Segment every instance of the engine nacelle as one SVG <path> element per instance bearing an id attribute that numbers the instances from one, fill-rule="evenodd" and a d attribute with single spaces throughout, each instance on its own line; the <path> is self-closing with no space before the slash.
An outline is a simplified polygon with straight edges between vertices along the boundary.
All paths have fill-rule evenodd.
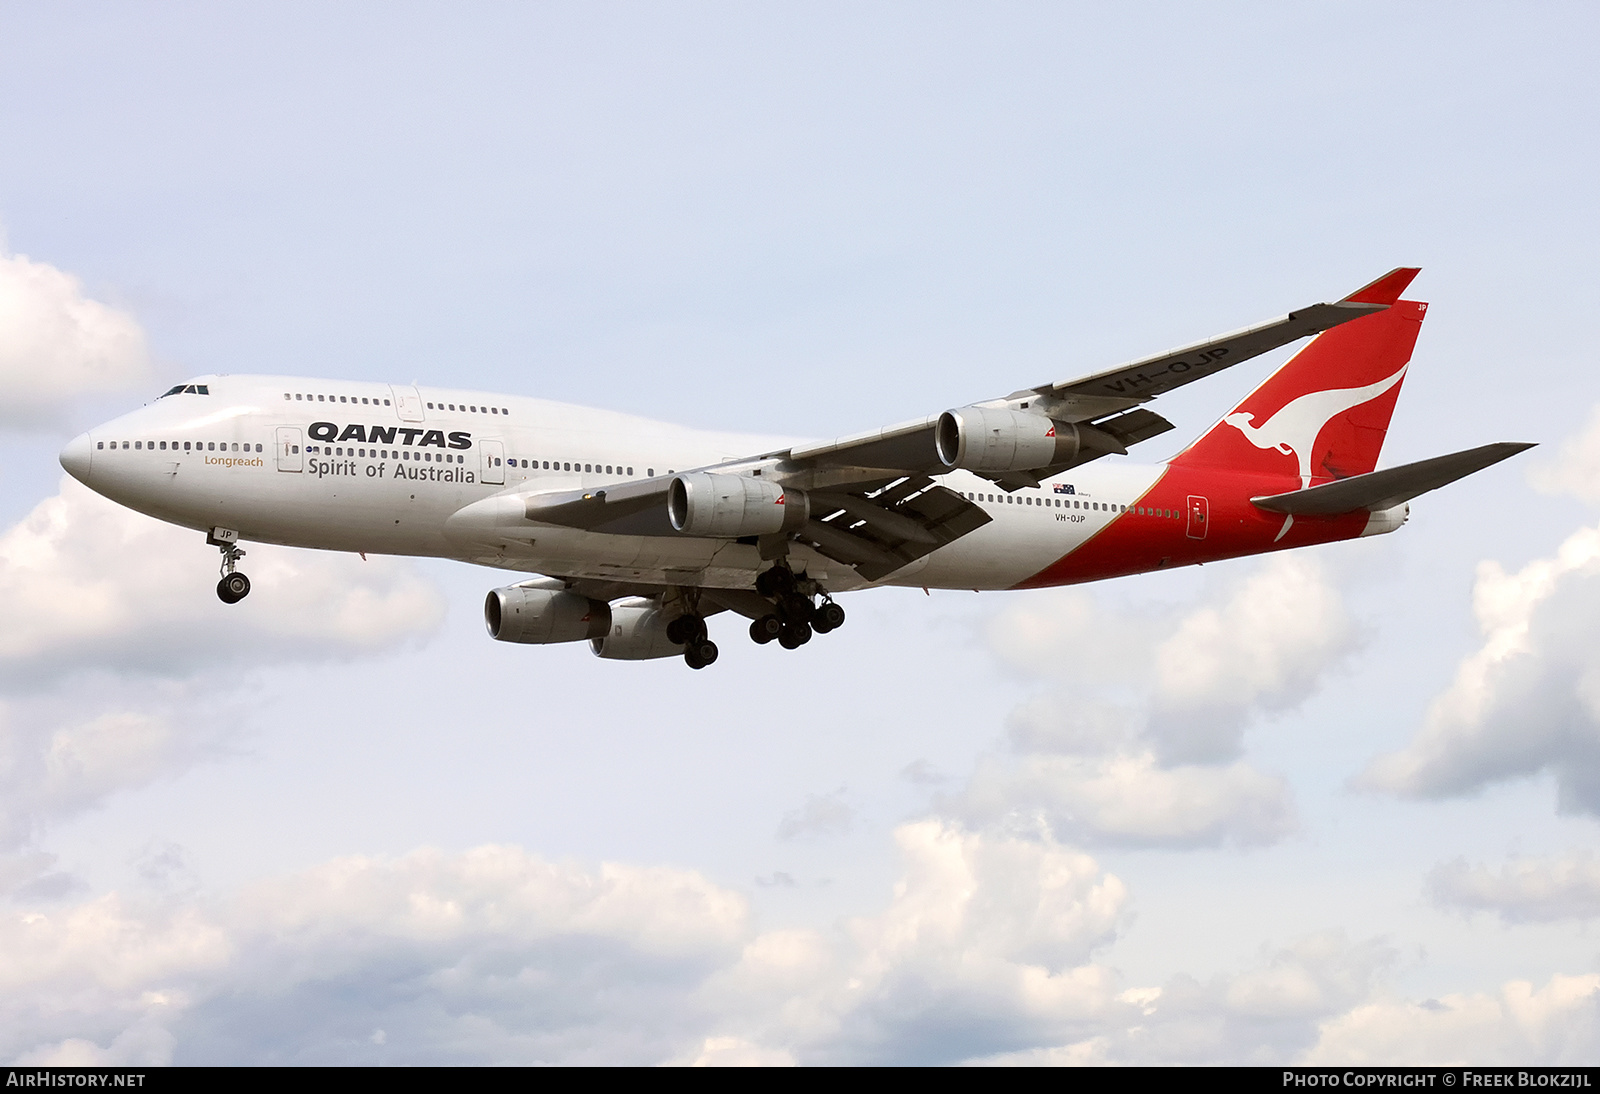
<path id="1" fill-rule="evenodd" d="M 609 631 L 604 636 L 591 638 L 591 647 L 596 656 L 608 659 L 640 660 L 679 656 L 684 653 L 684 646 L 670 641 L 666 634 L 667 614 L 649 601 L 621 603 L 611 609 Z"/>
<path id="2" fill-rule="evenodd" d="M 976 407 L 965 407 L 943 413 L 936 426 L 935 443 L 938 458 L 947 468 L 994 472 L 1035 470 L 1074 459 L 1080 449 L 1080 432 L 1077 425 L 1055 421 L 1042 415 L 1011 410 Z"/>
<path id="3" fill-rule="evenodd" d="M 695 472 L 676 476 L 668 486 L 667 505 L 669 520 L 675 530 L 689 536 L 716 538 L 732 538 L 795 531 L 805 524 L 809 515 L 809 504 L 803 491 L 786 489 L 777 482 L 751 476 Z"/>
<path id="4" fill-rule="evenodd" d="M 611 611 L 609 603 L 588 598 L 567 590 L 514 586 L 494 589 L 488 594 L 485 604 L 485 621 L 489 634 L 496 640 L 518 643 L 543 644 L 577 641 L 605 636 L 611 626 Z"/>

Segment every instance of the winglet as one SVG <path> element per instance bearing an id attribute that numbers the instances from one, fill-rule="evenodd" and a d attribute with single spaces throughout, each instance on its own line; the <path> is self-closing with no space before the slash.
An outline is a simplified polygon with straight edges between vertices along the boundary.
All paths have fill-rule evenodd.
<path id="1" fill-rule="evenodd" d="M 1388 273 L 1344 298 L 1341 302 L 1375 304 L 1387 306 L 1395 303 L 1410 284 L 1420 272 L 1420 268 L 1412 268 L 1400 267 Z"/>

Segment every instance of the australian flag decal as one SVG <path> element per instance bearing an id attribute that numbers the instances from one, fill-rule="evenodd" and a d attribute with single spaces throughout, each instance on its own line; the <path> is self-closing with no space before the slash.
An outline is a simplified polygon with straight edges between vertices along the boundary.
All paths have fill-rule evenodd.
<path id="1" fill-rule="evenodd" d="M 1075 489 L 1073 484 L 1064 484 L 1058 483 L 1053 486 L 1054 493 L 1058 494 L 1075 495 Z"/>

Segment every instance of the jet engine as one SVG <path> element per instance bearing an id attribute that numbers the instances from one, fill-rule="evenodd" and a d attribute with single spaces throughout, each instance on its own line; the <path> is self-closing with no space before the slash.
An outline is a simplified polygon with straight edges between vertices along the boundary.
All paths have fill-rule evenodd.
<path id="1" fill-rule="evenodd" d="M 940 461 L 948 468 L 983 472 L 1028 471 L 1070 461 L 1079 453 L 1081 439 L 1079 428 L 1074 424 L 1055 421 L 1042 415 L 1011 410 L 974 407 L 945 411 L 938 420 L 935 433 L 935 447 Z"/>
<path id="2" fill-rule="evenodd" d="M 749 476 L 695 472 L 676 476 L 668 486 L 667 509 L 671 525 L 678 532 L 695 537 L 734 538 L 799 530 L 808 520 L 809 508 L 804 492 L 786 489 L 775 481 Z"/>
<path id="3" fill-rule="evenodd" d="M 607 659 L 642 660 L 683 655 L 685 647 L 670 640 L 666 633 L 667 615 L 650 600 L 623 601 L 611 609 L 609 631 L 602 636 L 590 638 L 591 647 L 596 656 Z"/>
<path id="4" fill-rule="evenodd" d="M 588 598 L 566 590 L 513 586 L 494 589 L 488 594 L 485 604 L 485 621 L 490 636 L 497 640 L 517 643 L 544 644 L 577 641 L 602 637 L 610 628 L 612 614 L 609 603 Z"/>

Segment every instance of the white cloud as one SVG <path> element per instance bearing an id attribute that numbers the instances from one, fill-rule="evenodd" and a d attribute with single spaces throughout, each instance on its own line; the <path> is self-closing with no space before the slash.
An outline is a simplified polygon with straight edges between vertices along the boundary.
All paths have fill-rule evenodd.
<path id="1" fill-rule="evenodd" d="M 1183 973 L 1174 976 L 1158 989 L 1137 989 L 1123 994 L 1138 1006 L 1140 1018 L 1107 1031 L 1107 1052 L 1120 1063 L 1182 1063 L 1199 1062 L 1261 1064 L 1289 1062 L 1315 1042 L 1319 1023 L 1369 998 L 1394 960 L 1393 950 L 1377 940 L 1354 942 L 1337 930 L 1309 935 L 1281 948 L 1263 952 L 1260 965 L 1242 972 L 1220 974 L 1203 983 Z"/>
<path id="2" fill-rule="evenodd" d="M 1184 847 L 1269 844 L 1295 829 L 1295 813 L 1287 782 L 1239 760 L 1245 728 L 1262 714 L 1303 702 L 1356 645 L 1356 631 L 1323 567 L 1312 557 L 1278 555 L 1211 589 L 1196 603 L 1151 610 L 1113 610 L 1079 589 L 1016 606 L 993 621 L 987 632 L 992 649 L 1011 666 L 1047 679 L 1046 690 L 1017 706 L 1008 720 L 1010 755 L 983 762 L 966 790 L 947 804 L 962 816 L 984 823 L 1011 812 L 1042 815 L 1062 837 L 1082 842 Z"/>
<path id="3" fill-rule="evenodd" d="M 0 401 L 0 427 L 36 427 L 59 418 L 67 403 L 76 397 L 148 383 L 152 373 L 145 335 L 132 315 L 87 297 L 78 279 L 49 265 L 21 255 L 8 254 L 0 246 L 0 385 L 7 397 Z"/>
<path id="4" fill-rule="evenodd" d="M 1484 865 L 1471 865 L 1463 858 L 1435 866 L 1428 876 L 1426 889 L 1437 904 L 1469 911 L 1491 911 L 1509 923 L 1544 922 L 1571 919 L 1587 919 L 1600 916 L 1600 860 L 1584 850 L 1561 856 L 1542 858 L 1525 857 L 1508 860 L 1497 874 Z"/>
<path id="5" fill-rule="evenodd" d="M 1600 813 L 1600 528 L 1583 528 L 1569 536 L 1552 557 L 1535 560 L 1511 575 L 1493 560 L 1479 564 L 1473 606 L 1483 634 L 1482 647 L 1463 660 L 1451 685 L 1431 705 L 1421 730 L 1406 749 L 1374 759 L 1357 784 L 1420 798 L 1472 792 L 1496 781 L 1548 771 L 1556 776 L 1561 811 Z"/>
<path id="6" fill-rule="evenodd" d="M 1114 973 L 1091 960 L 1094 951 L 1112 941 L 1126 914 L 1127 888 L 1083 852 L 1060 844 L 1043 828 L 1020 833 L 974 832 L 945 821 L 927 820 L 903 825 L 894 832 L 903 866 L 889 906 L 880 914 L 850 921 L 844 939 L 812 931 L 774 931 L 751 940 L 737 965 L 713 977 L 698 996 L 709 1009 L 725 1015 L 715 1035 L 793 1052 L 802 1063 L 953 1062 L 974 1055 L 1051 1042 L 1114 1008 Z"/>
<path id="7" fill-rule="evenodd" d="M 1109 609 L 1096 594 L 1076 589 L 1037 595 L 994 617 L 985 633 L 990 646 L 1003 661 L 1023 673 L 1071 686 L 1071 702 L 1057 702 L 1056 707 L 1097 725 L 1088 732 L 1097 740 L 1126 735 L 1123 725 L 1140 724 L 1165 758 L 1180 760 L 1226 760 L 1238 755 L 1243 728 L 1259 713 L 1290 708 L 1306 699 L 1357 644 L 1357 633 L 1321 563 L 1315 557 L 1287 553 L 1270 556 L 1207 591 L 1198 603 L 1155 609 Z"/>
<path id="8" fill-rule="evenodd" d="M 1452 994 L 1420 1003 L 1392 1000 L 1377 1001 L 1358 1006 L 1324 1024 L 1318 1042 L 1303 1058 L 1305 1064 L 1445 1066 L 1476 1065 L 1591 1065 L 1600 1051 L 1600 974 L 1573 976 L 1556 974 L 1541 989 L 1526 981 L 1509 981 L 1495 993 Z"/>
<path id="9" fill-rule="evenodd" d="M 0 602 L 7 604 L 7 625 L 0 629 L 0 675 L 31 684 L 81 668 L 134 670 L 179 676 L 216 663 L 314 659 L 376 652 L 432 633 L 444 616 L 443 596 L 405 561 L 250 545 L 248 565 L 255 591 L 239 605 L 223 605 L 213 592 L 219 552 L 205 545 L 202 535 L 132 513 L 63 476 L 60 493 L 39 503 L 22 521 L 0 534 Z"/>
<path id="10" fill-rule="evenodd" d="M 13 1060 L 99 1063 L 255 1061 L 653 1062 L 667 1058 L 703 1018 L 682 1004 L 707 973 L 736 959 L 749 931 L 747 901 L 688 871 L 607 864 L 593 870 L 544 860 L 510 847 L 482 847 L 458 855 L 423 849 L 395 861 L 347 858 L 254 887 L 228 901 L 139 904 L 111 895 L 67 909 L 0 916 L 0 1054 Z"/>
<path id="11" fill-rule="evenodd" d="M 1310 556 L 1283 554 L 1272 557 L 1233 588 L 1220 604 L 1202 606 L 1187 614 L 1155 653 L 1155 709 L 1149 733 L 1167 758 L 1188 760 L 1225 759 L 1238 754 L 1243 725 L 1257 712 L 1287 709 L 1299 704 L 1316 690 L 1327 670 L 1355 648 L 1356 632 L 1320 563 Z"/>
<path id="12" fill-rule="evenodd" d="M 0 602 L 6 606 L 5 626 L 0 627 L 0 678 L 9 693 L 0 713 L 0 891 L 37 883 L 48 864 L 25 847 L 48 822 L 93 806 L 119 790 L 144 785 L 216 753 L 233 718 L 219 717 L 232 676 L 215 668 L 368 655 L 428 637 L 443 619 L 441 593 L 404 561 L 251 546 L 249 560 L 256 591 L 232 607 L 217 600 L 213 589 L 217 554 L 200 536 L 121 508 L 64 476 L 60 493 L 39 503 L 22 521 L 0 533 Z"/>
<path id="13" fill-rule="evenodd" d="M 1499 991 L 1410 1003 L 1383 994 L 1395 952 L 1380 940 L 1355 941 L 1329 930 L 1264 953 L 1254 967 L 1202 981 L 1178 972 L 1159 986 L 1125 987 L 1101 954 L 1129 919 L 1129 892 L 1120 880 L 1043 828 L 978 832 L 928 819 L 895 830 L 902 868 L 886 907 L 829 931 L 784 928 L 755 933 L 747 900 L 691 871 L 616 864 L 587 868 L 493 845 L 454 854 L 425 848 L 396 859 L 343 858 L 218 899 L 190 893 L 140 901 L 110 894 L 73 905 L 0 915 L 0 1057 L 23 1063 L 619 1063 L 742 1064 L 944 1062 L 1017 1063 L 1183 1063 L 1552 1062 L 1580 1060 L 1595 1050 L 1600 976 L 1554 978 L 1544 990 L 1513 982 Z"/>
<path id="14" fill-rule="evenodd" d="M 1225 765 L 1163 765 L 1148 750 L 1090 757 L 1029 755 L 1012 762 L 992 760 L 981 764 L 960 799 L 951 805 L 973 820 L 995 820 L 1010 813 L 1041 814 L 1054 829 L 1069 839 L 1095 844 L 1184 847 L 1270 844 L 1295 829 L 1295 813 L 1287 781 L 1241 762 Z"/>
<path id="15" fill-rule="evenodd" d="M 1536 462 L 1529 470 L 1529 478 L 1536 489 L 1549 494 L 1567 494 L 1591 503 L 1600 503 L 1600 407 L 1596 405 L 1582 431 L 1564 441 L 1552 460 Z"/>

